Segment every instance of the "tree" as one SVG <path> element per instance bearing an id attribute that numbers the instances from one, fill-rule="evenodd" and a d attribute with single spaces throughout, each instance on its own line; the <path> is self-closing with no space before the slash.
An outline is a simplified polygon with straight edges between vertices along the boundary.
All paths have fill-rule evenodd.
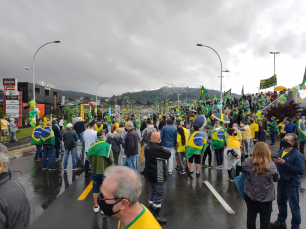
<path id="1" fill-rule="evenodd" d="M 105 99 L 103 98 L 99 101 L 103 104 L 105 103 Z"/>
<path id="2" fill-rule="evenodd" d="M 153 102 L 149 100 L 146 102 L 147 107 L 148 106 L 152 106 L 153 104 Z"/>
<path id="3" fill-rule="evenodd" d="M 84 99 L 84 101 L 91 101 L 91 97 L 89 96 L 85 96 Z"/>
<path id="4" fill-rule="evenodd" d="M 139 99 L 137 99 L 135 103 L 138 105 L 142 105 L 142 101 Z"/>
<path id="5" fill-rule="evenodd" d="M 115 105 L 115 101 L 112 99 L 110 99 L 107 103 L 107 105 L 114 106 Z"/>

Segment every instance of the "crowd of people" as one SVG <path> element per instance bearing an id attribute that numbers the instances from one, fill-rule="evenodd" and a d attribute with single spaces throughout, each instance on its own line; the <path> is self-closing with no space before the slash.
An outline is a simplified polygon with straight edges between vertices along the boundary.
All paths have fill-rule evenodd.
<path id="1" fill-rule="evenodd" d="M 53 166 L 53 160 L 61 161 L 60 150 L 64 150 L 63 170 L 67 171 L 69 157 L 71 153 L 72 171 L 84 168 L 86 178 L 90 176 L 93 182 L 93 211 L 119 219 L 119 228 L 124 228 L 132 224 L 138 228 L 161 228 L 158 223 L 162 224 L 168 222 L 163 216 L 161 210 L 167 179 L 176 171 L 182 176 L 191 176 L 200 177 L 200 167 L 219 170 L 227 169 L 229 182 L 234 182 L 237 177 L 245 176 L 243 193 L 247 208 L 247 228 L 256 228 L 256 215 L 260 213 L 261 228 L 286 228 L 287 206 L 288 200 L 292 214 L 292 228 L 298 228 L 301 223 L 301 218 L 299 206 L 299 188 L 301 184 L 300 176 L 304 173 L 305 162 L 304 153 L 305 138 L 304 117 L 296 116 L 279 120 L 275 117 L 270 117 L 257 110 L 274 101 L 278 97 L 272 94 L 243 96 L 239 99 L 227 100 L 222 105 L 208 101 L 204 105 L 210 107 L 209 111 L 201 109 L 201 104 L 173 111 L 167 111 L 148 116 L 139 117 L 135 114 L 125 115 L 116 115 L 111 123 L 107 123 L 101 116 L 90 119 L 77 116 L 64 127 L 62 118 L 46 120 L 38 120 L 38 126 L 34 128 L 32 136 L 32 144 L 37 146 L 33 161 L 38 162 L 42 161 L 42 169 L 51 171 L 58 169 Z M 140 172 L 150 184 L 150 191 L 147 206 L 139 203 L 138 198 L 142 191 L 142 183 L 136 171 L 139 166 L 138 154 L 144 161 L 144 170 Z M 276 222 L 270 223 L 272 203 L 276 198 L 273 182 L 277 182 L 277 199 L 279 214 Z M 276 147 L 276 137 L 279 133 L 280 137 L 279 154 L 272 157 L 269 147 L 266 143 L 266 135 L 271 137 L 270 147 Z M 0 164 L 7 166 L 7 160 L 0 157 Z M 10 126 L 5 121 L 5 116 L 1 123 L 1 127 Z M 220 106 L 224 105 L 222 114 L 218 117 Z M 80 141 L 82 148 L 79 153 L 77 147 Z M 212 156 L 217 157 L 213 166 Z M 123 162 L 119 162 L 122 154 Z M 136 130 L 140 129 L 140 136 Z M 136 121 L 141 121 L 139 126 Z M 6 168 L 3 173 L 8 173 Z"/>

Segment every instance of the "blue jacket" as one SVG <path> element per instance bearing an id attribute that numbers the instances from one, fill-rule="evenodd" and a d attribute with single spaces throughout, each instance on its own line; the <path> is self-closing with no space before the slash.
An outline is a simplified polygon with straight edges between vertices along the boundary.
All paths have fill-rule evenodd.
<path id="1" fill-rule="evenodd" d="M 282 165 L 275 163 L 279 172 L 281 178 L 280 178 L 279 182 L 286 185 L 291 186 L 295 186 L 299 187 L 301 186 L 301 182 L 300 175 L 303 175 L 305 166 L 305 159 L 303 155 L 296 149 L 295 148 L 292 150 L 287 154 L 283 158 L 286 162 Z M 280 159 L 283 152 L 283 149 L 282 149 L 278 152 L 278 156 Z"/>
<path id="2" fill-rule="evenodd" d="M 162 145 L 163 147 L 174 148 L 176 144 L 177 140 L 177 129 L 171 125 L 167 125 L 162 127 L 160 135 L 161 135 L 161 139 Z"/>
<path id="3" fill-rule="evenodd" d="M 52 129 L 54 133 L 55 139 L 55 147 L 59 147 L 60 145 L 60 141 L 62 140 L 62 136 L 60 131 L 57 125 L 52 125 Z"/>

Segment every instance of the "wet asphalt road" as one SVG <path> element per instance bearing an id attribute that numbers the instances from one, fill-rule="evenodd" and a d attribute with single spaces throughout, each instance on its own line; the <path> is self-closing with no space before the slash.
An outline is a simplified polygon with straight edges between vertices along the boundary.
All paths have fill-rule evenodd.
<path id="1" fill-rule="evenodd" d="M 92 191 L 82 202 L 77 200 L 80 195 L 91 181 L 90 177 L 85 178 L 83 170 L 71 172 L 71 156 L 68 162 L 68 170 L 66 174 L 63 171 L 62 161 L 53 163 L 58 170 L 50 172 L 41 170 L 41 162 L 34 163 L 33 159 L 34 151 L 18 159 L 13 159 L 10 163 L 10 168 L 14 179 L 21 183 L 25 189 L 31 206 L 31 228 L 35 229 L 74 228 L 117 228 L 117 220 L 113 218 L 102 218 L 100 213 L 93 213 Z M 236 190 L 234 182 L 228 182 L 228 175 L 226 170 L 220 171 L 214 169 L 200 168 L 201 176 L 197 179 L 194 173 L 191 177 L 187 175 L 181 176 L 175 172 L 169 176 L 165 186 L 165 196 L 162 205 L 162 213 L 168 222 L 161 228 L 236 228 L 241 229 L 246 228 L 246 214 L 247 210 L 245 202 L 238 191 Z M 302 223 L 301 228 L 306 229 L 306 174 L 302 178 L 302 186 L 300 192 L 300 204 L 302 216 Z M 223 207 L 203 182 L 205 180 L 209 181 L 216 190 L 236 213 L 233 215 L 229 214 Z M 141 176 L 144 186 L 144 190 L 140 197 L 140 202 L 147 205 L 149 190 L 149 185 L 144 176 Z M 276 220 L 278 210 L 276 201 L 273 201 L 273 207 L 274 211 L 271 218 L 272 221 Z M 289 211 L 287 223 L 289 229 L 290 227 L 291 213 Z M 278 147 L 270 147 L 273 154 L 277 152 Z M 143 170 L 143 166 L 138 166 L 138 172 Z M 215 165 L 215 159 L 213 154 L 213 160 L 212 164 Z M 122 158 L 120 158 L 120 164 L 122 164 Z M 259 217 L 257 223 L 259 229 Z M 138 160 L 140 163 L 140 156 Z"/>

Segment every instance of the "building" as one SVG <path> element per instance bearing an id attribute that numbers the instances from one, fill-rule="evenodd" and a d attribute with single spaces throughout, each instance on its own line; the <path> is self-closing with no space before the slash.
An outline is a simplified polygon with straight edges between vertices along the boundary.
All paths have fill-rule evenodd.
<path id="1" fill-rule="evenodd" d="M 57 113 L 62 113 L 61 98 L 61 90 L 55 89 L 53 85 L 40 81 L 39 80 L 35 86 L 36 103 L 41 112 L 41 116 L 45 114 L 46 115 Z M 27 106 L 29 101 L 33 100 L 33 84 L 28 82 L 18 82 L 18 89 L 21 93 L 22 97 L 23 108 Z M 22 115 L 28 115 L 28 109 L 23 109 Z"/>

